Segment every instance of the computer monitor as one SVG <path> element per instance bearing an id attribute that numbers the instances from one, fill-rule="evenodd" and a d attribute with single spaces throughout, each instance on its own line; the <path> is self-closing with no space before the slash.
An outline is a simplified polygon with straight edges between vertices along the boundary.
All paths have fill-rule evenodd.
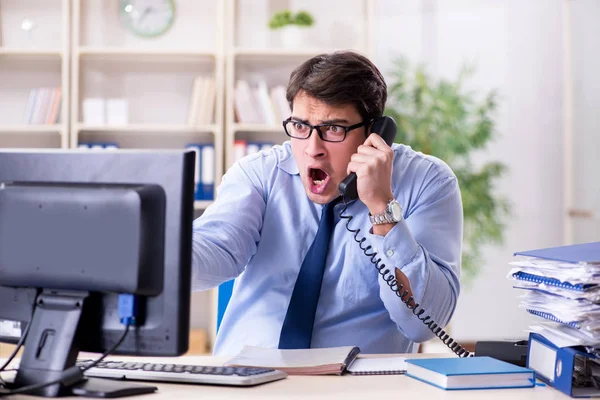
<path id="1" fill-rule="evenodd" d="M 148 356 L 178 356 L 188 349 L 195 155 L 185 150 L 144 151 L 129 150 L 107 151 L 72 150 L 1 150 L 0 155 L 0 341 L 15 344 L 30 325 L 15 382 L 15 386 L 30 386 L 65 377 L 65 372 L 74 366 L 79 351 L 103 353 L 118 343 L 126 328 L 119 319 L 119 301 L 135 295 L 137 314 L 135 323 L 113 354 Z M 34 390 L 33 394 L 51 397 L 71 393 L 72 383 L 81 389 L 81 377 L 76 374 L 72 379 L 66 378 L 60 383 Z"/>

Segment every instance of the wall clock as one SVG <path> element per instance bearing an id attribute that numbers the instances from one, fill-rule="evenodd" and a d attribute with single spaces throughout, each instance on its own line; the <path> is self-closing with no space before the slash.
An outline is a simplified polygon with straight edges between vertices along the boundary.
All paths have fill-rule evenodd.
<path id="1" fill-rule="evenodd" d="M 148 38 L 157 37 L 168 31 L 172 26 L 175 19 L 176 9 L 175 0 L 121 0 L 120 14 L 122 22 L 126 28 L 138 36 Z"/>

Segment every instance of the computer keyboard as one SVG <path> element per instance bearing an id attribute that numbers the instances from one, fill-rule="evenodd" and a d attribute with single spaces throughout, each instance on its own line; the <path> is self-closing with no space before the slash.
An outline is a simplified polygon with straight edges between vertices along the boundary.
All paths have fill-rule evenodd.
<path id="1" fill-rule="evenodd" d="M 84 375 L 90 377 L 150 381 L 177 383 L 205 384 L 243 386 L 251 386 L 278 380 L 288 377 L 285 372 L 273 369 L 253 367 L 202 366 L 194 365 L 169 364 L 116 361 L 102 361 L 97 365 L 85 371 Z M 93 360 L 77 360 L 77 366 L 85 367 L 93 362 Z"/>

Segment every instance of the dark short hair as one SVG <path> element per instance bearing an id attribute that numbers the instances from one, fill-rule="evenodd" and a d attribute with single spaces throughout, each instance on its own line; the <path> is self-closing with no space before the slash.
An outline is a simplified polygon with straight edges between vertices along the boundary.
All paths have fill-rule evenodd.
<path id="1" fill-rule="evenodd" d="M 331 53 L 318 55 L 306 61 L 295 69 L 291 74 L 287 89 L 286 97 L 292 110 L 293 100 L 299 92 L 303 91 L 331 106 L 348 105 L 354 105 L 364 120 L 370 120 L 382 116 L 387 98 L 387 86 L 382 75 L 376 66 L 367 58 L 355 52 L 349 51 L 339 51 Z"/>

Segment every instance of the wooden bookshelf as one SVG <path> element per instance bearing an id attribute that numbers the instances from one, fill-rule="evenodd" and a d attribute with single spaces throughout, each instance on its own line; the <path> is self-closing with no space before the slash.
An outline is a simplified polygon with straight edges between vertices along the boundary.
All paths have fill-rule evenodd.
<path id="1" fill-rule="evenodd" d="M 305 46 L 291 48 L 265 42 L 273 39 L 279 33 L 268 30 L 267 24 L 270 15 L 282 8 L 273 3 L 255 5 L 243 0 L 227 0 L 226 26 L 227 26 L 225 49 L 226 56 L 225 81 L 225 168 L 230 167 L 235 160 L 234 144 L 236 140 L 257 140 L 280 144 L 288 139 L 279 120 L 272 124 L 239 122 L 235 107 L 236 82 L 240 79 L 249 81 L 263 78 L 269 88 L 278 85 L 286 85 L 292 70 L 302 62 L 316 55 L 342 49 L 352 49 L 367 56 L 372 56 L 374 51 L 373 37 L 374 0 L 339 1 L 339 6 L 345 9 L 345 17 L 354 13 L 357 25 L 363 34 L 359 42 L 329 43 L 325 40 L 316 46 L 310 43 Z M 250 18 L 250 14 L 255 15 L 256 11 L 248 7 L 263 7 L 262 19 Z M 320 9 L 313 5 L 306 10 L 319 18 Z M 246 33 L 253 31 L 266 31 L 261 35 L 250 35 Z M 255 37 L 263 37 L 263 43 L 256 43 Z M 326 7 L 335 7 L 338 3 L 334 1 Z M 328 19 L 335 20 L 335 16 L 328 16 Z M 310 29 L 320 29 L 324 28 L 316 26 Z M 256 24 L 264 24 L 255 29 Z"/>
<path id="2" fill-rule="evenodd" d="M 49 147 L 68 148 L 69 128 L 68 118 L 70 85 L 69 73 L 70 39 L 70 20 L 71 0 L 49 0 L 42 2 L 2 2 L 0 9 L 0 24 L 3 28 L 3 35 L 0 39 L 0 112 L 0 147 Z M 60 108 L 57 115 L 58 123 L 50 124 L 29 124 L 28 119 L 37 111 L 28 107 L 34 89 L 44 87 L 61 89 Z M 40 106 L 37 110 L 50 107 L 52 99 L 33 96 Z M 25 28 L 26 22 L 31 28 Z"/>

